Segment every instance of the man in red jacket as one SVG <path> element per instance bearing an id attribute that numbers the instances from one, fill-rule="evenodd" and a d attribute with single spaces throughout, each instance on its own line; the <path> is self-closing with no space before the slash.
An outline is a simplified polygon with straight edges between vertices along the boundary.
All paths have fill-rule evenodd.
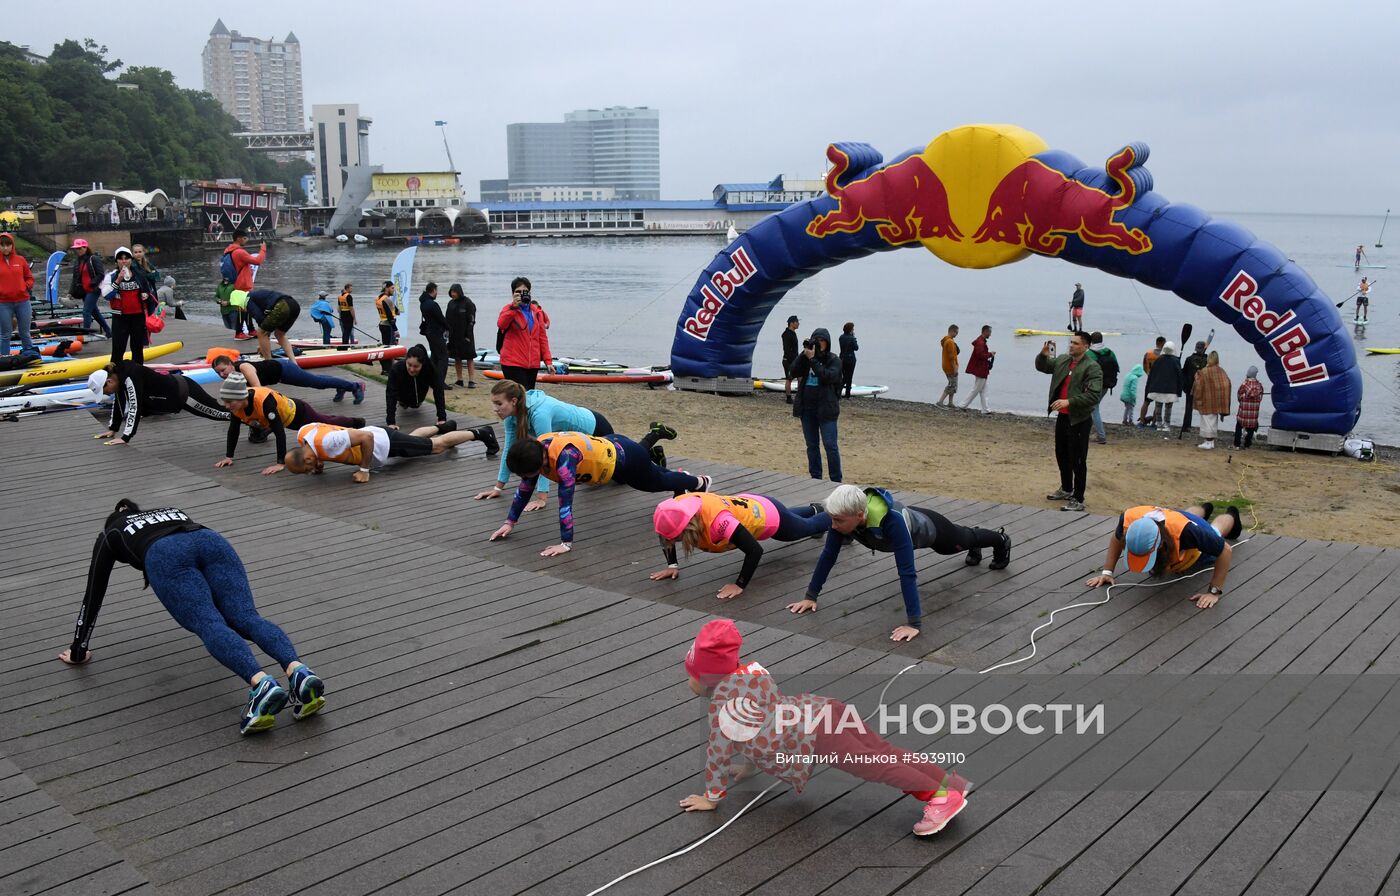
<path id="1" fill-rule="evenodd" d="M 987 342 L 992 333 L 992 326 L 984 325 L 978 338 L 973 340 L 971 356 L 966 367 L 965 372 L 974 377 L 974 388 L 961 407 L 966 410 L 975 398 L 980 398 L 982 413 L 987 414 L 991 413 L 988 407 L 985 396 L 985 386 L 994 362 L 995 352 L 988 349 Z"/>
<path id="2" fill-rule="evenodd" d="M 253 267 L 265 263 L 267 250 L 266 243 L 262 243 L 258 254 L 254 255 L 246 250 L 248 235 L 246 230 L 239 228 L 234 231 L 233 242 L 225 249 L 224 254 L 231 254 L 236 276 L 230 296 L 230 304 L 238 308 L 241 314 L 246 315 L 248 294 L 253 288 L 255 273 Z"/>
<path id="3" fill-rule="evenodd" d="M 9 233 L 0 233 L 0 356 L 8 357 L 10 353 L 10 339 L 12 331 L 17 324 L 22 350 L 33 351 L 34 347 L 30 335 L 31 312 L 30 295 L 35 282 L 29 262 L 15 250 L 13 238 Z"/>

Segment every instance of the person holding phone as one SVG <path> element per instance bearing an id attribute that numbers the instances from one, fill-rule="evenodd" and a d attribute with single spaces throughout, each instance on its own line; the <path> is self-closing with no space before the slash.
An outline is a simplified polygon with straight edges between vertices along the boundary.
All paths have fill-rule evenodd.
<path id="1" fill-rule="evenodd" d="M 511 285 L 512 299 L 499 313 L 497 323 L 500 336 L 499 349 L 501 370 L 505 379 L 517 382 L 527 390 L 534 389 L 541 364 L 548 366 L 553 362 L 548 338 L 549 316 L 531 296 L 531 282 L 524 276 L 513 278 Z"/>
<path id="2" fill-rule="evenodd" d="M 1055 453 L 1060 479 L 1060 487 L 1046 497 L 1049 501 L 1065 501 L 1061 511 L 1085 512 L 1084 500 L 1087 476 L 1087 458 L 1093 411 L 1103 394 L 1103 372 L 1089 350 L 1088 335 L 1078 331 L 1070 337 L 1069 352 L 1064 355 L 1056 355 L 1055 341 L 1046 341 L 1041 352 L 1035 358 L 1035 369 L 1052 377 L 1049 395 L 1048 412 L 1056 415 Z"/>

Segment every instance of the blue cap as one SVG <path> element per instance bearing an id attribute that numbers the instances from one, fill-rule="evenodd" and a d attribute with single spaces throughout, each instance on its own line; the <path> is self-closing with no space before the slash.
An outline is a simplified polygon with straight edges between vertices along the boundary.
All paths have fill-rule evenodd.
<path id="1" fill-rule="evenodd" d="M 1160 541 L 1160 532 L 1157 520 L 1145 516 L 1133 522 L 1128 528 L 1125 534 L 1125 542 L 1128 553 L 1127 564 L 1129 571 L 1141 572 L 1154 566 Z"/>

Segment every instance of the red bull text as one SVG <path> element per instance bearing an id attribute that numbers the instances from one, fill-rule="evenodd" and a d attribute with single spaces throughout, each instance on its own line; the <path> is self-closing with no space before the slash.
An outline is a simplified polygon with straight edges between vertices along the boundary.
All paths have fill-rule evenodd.
<path id="1" fill-rule="evenodd" d="M 683 332 L 701 341 L 707 340 L 710 329 L 716 316 L 736 290 L 751 278 L 757 269 L 742 246 L 729 256 L 733 266 L 727 271 L 718 271 L 712 275 L 708 284 L 700 285 L 701 301 L 696 313 L 684 320 Z"/>
<path id="2" fill-rule="evenodd" d="M 1258 296 L 1258 282 L 1242 269 L 1219 296 L 1220 300 L 1239 312 L 1254 325 L 1257 331 L 1268 339 L 1269 344 L 1281 361 L 1290 385 L 1303 385 L 1325 381 L 1331 378 L 1325 364 L 1310 364 L 1305 349 L 1312 341 L 1292 310 L 1281 313 L 1269 310 L 1262 297 Z"/>

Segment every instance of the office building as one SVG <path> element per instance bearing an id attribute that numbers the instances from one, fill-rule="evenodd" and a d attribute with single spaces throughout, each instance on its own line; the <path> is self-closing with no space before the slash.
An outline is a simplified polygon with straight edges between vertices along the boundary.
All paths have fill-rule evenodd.
<path id="1" fill-rule="evenodd" d="M 372 119 L 360 115 L 358 104 L 315 104 L 312 108 L 313 157 L 312 162 L 317 194 L 309 198 L 309 204 L 331 208 L 338 204 L 348 175 L 343 169 L 355 165 L 369 165 L 368 134 Z"/>
<path id="2" fill-rule="evenodd" d="M 238 120 L 244 130 L 259 132 L 296 132 L 305 130 L 300 42 L 292 32 L 282 41 L 247 37 L 228 29 L 220 18 L 211 31 L 202 54 L 204 89 L 215 97 L 226 111 Z"/>
<path id="3" fill-rule="evenodd" d="M 507 125 L 508 182 L 511 193 L 542 188 L 605 188 L 621 199 L 656 200 L 660 198 L 659 110 L 642 107 L 610 107 L 569 112 L 560 123 L 519 123 Z"/>

